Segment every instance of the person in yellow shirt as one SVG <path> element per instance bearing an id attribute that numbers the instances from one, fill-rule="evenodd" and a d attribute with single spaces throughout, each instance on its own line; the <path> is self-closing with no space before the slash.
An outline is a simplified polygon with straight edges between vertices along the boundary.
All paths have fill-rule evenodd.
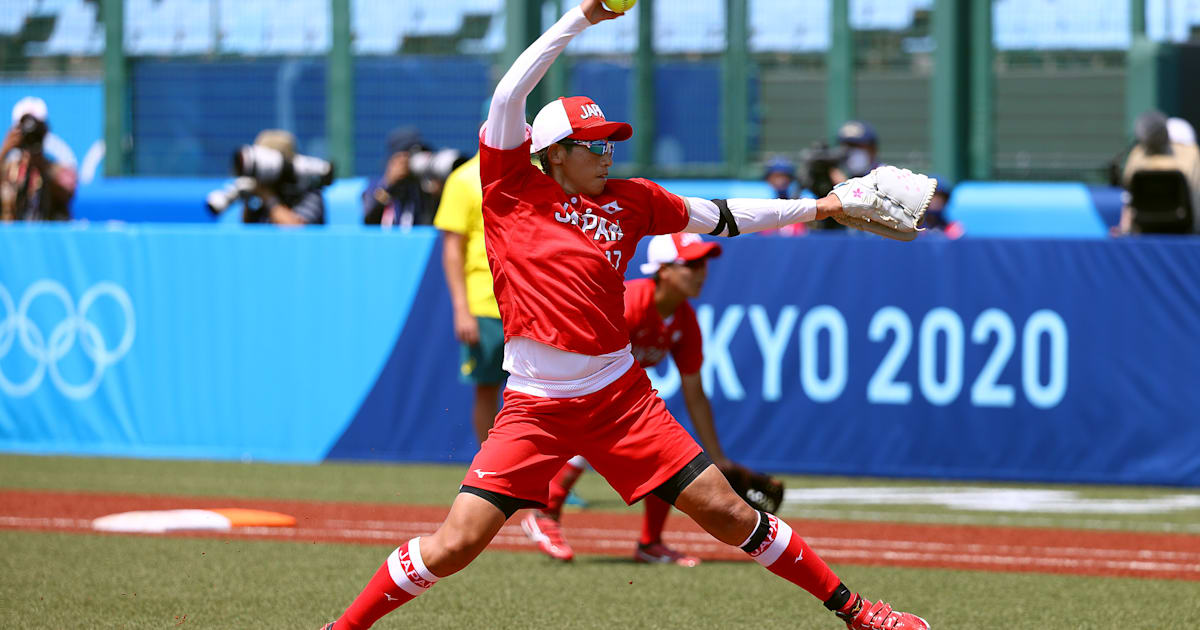
<path id="1" fill-rule="evenodd" d="M 486 254 L 482 213 L 482 196 L 479 155 L 475 156 L 448 175 L 434 222 L 443 235 L 443 267 L 453 307 L 453 324 L 455 336 L 462 345 L 460 373 L 462 380 L 474 386 L 473 426 L 480 443 L 485 440 L 499 408 L 499 393 L 507 375 L 502 369 L 504 338 L 498 307 L 493 291 L 492 278 Z"/>

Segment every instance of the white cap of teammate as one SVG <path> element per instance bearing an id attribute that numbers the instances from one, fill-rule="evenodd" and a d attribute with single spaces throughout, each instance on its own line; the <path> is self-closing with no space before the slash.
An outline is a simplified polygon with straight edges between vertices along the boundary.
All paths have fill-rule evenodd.
<path id="1" fill-rule="evenodd" d="M 670 235 L 659 235 L 652 238 L 647 245 L 647 262 L 640 266 L 641 273 L 649 275 L 656 273 L 663 264 L 682 264 L 710 257 L 719 257 L 722 251 L 721 246 L 717 243 L 703 240 L 700 235 L 691 233 L 679 233 Z"/>
<path id="2" fill-rule="evenodd" d="M 598 105 L 590 98 L 583 96 L 561 97 L 543 107 L 534 119 L 531 135 L 532 139 L 531 152 L 535 153 L 568 137 L 579 140 L 602 140 L 623 141 L 629 139 L 633 133 L 631 125 L 625 122 L 607 121 Z"/>

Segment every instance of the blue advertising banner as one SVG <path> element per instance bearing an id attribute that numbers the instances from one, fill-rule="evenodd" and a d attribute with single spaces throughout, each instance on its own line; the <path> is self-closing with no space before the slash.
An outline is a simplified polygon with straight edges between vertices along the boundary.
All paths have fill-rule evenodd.
<path id="1" fill-rule="evenodd" d="M 903 245 L 875 238 L 819 234 L 797 239 L 748 236 L 727 241 L 695 306 L 705 338 L 704 376 L 723 444 L 730 456 L 754 468 L 780 472 L 991 479 L 1200 485 L 1199 354 L 1193 351 L 1200 329 L 1200 242 L 1192 239 L 1051 240 L 925 239 Z M 63 226 L 0 227 L 0 451 L 318 462 L 325 458 L 466 462 L 476 449 L 470 426 L 471 389 L 458 381 L 457 351 L 434 230 L 388 233 L 357 228 L 284 229 L 201 225 L 104 229 Z M 689 426 L 673 366 L 662 364 L 650 372 L 671 409 Z"/>
<path id="2" fill-rule="evenodd" d="M 727 242 L 724 255 L 710 264 L 707 286 L 696 305 L 705 340 L 704 378 L 726 451 L 756 467 L 790 472 L 1097 482 L 1200 484 L 1200 385 L 1200 355 L 1193 350 L 1200 332 L 1200 241 L 1185 239 L 1091 241 L 925 240 L 904 244 L 875 239 L 816 236 L 798 240 L 761 238 Z M 673 413 L 686 417 L 673 368 L 651 370 Z"/>
<path id="3" fill-rule="evenodd" d="M 82 230 L 67 226 L 7 226 L 0 229 L 0 449 L 33 452 L 320 462 L 354 415 L 403 329 L 437 236 L 431 228 L 402 234 L 363 230 L 280 230 L 275 228 L 190 226 Z"/>

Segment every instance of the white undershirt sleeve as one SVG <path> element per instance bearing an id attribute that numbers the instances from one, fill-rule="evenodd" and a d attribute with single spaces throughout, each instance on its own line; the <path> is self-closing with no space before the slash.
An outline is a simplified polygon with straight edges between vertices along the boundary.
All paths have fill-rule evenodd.
<path id="1" fill-rule="evenodd" d="M 591 24 L 578 6 L 568 12 L 520 55 L 498 83 L 491 102 L 487 119 L 482 134 L 482 140 L 487 146 L 502 150 L 510 150 L 518 147 L 528 138 L 525 121 L 526 99 L 557 57 L 574 36 L 586 29 Z"/>
<path id="2" fill-rule="evenodd" d="M 750 233 L 777 228 L 796 223 L 811 221 L 816 218 L 816 199 L 728 199 L 727 202 L 740 233 Z M 711 200 L 694 197 L 685 197 L 689 214 L 689 223 L 685 231 L 691 233 L 710 234 L 720 223 L 720 212 L 718 206 Z M 726 227 L 719 235 L 728 237 L 729 231 Z"/>

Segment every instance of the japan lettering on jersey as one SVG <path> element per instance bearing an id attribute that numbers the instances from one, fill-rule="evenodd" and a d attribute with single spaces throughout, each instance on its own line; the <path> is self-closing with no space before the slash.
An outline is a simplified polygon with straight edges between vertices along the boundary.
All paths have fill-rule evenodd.
<path id="1" fill-rule="evenodd" d="M 629 343 L 624 317 L 624 273 L 641 237 L 682 231 L 689 221 L 684 201 L 647 179 L 610 179 L 600 196 L 567 195 L 559 184 L 529 163 L 529 140 L 519 148 L 503 151 L 481 144 L 481 178 L 484 188 L 483 211 L 486 246 L 506 339 L 519 335 L 570 352 L 595 355 L 617 351 Z"/>
<path id="2" fill-rule="evenodd" d="M 634 357 L 643 368 L 658 364 L 670 353 L 680 374 L 692 374 L 699 371 L 703 363 L 703 339 L 694 310 L 688 302 L 681 303 L 672 316 L 664 321 L 654 302 L 655 281 L 651 278 L 631 280 L 626 283 L 625 304 L 625 315 Z"/>

